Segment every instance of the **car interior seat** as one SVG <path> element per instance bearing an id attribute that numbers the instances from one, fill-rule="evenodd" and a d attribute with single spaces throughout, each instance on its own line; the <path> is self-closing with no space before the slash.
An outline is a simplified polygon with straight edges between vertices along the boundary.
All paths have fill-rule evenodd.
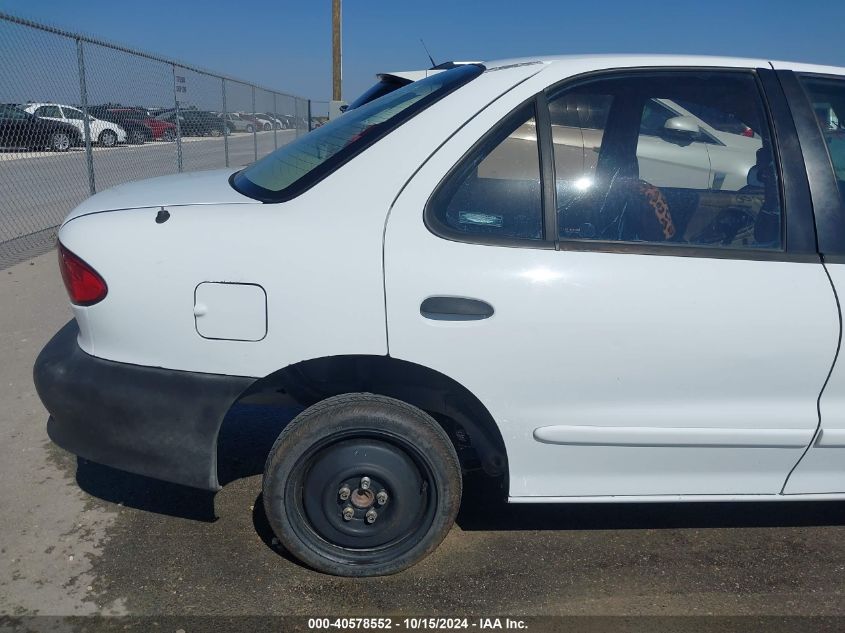
<path id="1" fill-rule="evenodd" d="M 775 244 L 780 241 L 781 227 L 781 218 L 778 187 L 774 169 L 773 155 L 770 147 L 764 145 L 756 152 L 756 163 L 749 171 L 747 179 L 747 186 L 740 190 L 745 193 L 763 193 L 763 203 L 755 219 L 754 226 L 754 239 L 758 246 Z"/>

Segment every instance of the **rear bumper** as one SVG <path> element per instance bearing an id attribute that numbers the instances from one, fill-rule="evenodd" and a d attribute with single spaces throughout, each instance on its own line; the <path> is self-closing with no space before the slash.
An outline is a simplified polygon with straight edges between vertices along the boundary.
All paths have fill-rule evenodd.
<path id="1" fill-rule="evenodd" d="M 50 414 L 47 433 L 57 445 L 83 458 L 119 469 L 159 479 L 207 490 L 219 490 L 217 474 L 217 436 L 224 417 L 233 403 L 256 379 L 249 378 L 179 371 L 120 363 L 97 358 L 84 353 L 77 344 L 78 327 L 72 320 L 58 332 L 39 354 L 34 367 L 34 381 L 39 397 Z"/>

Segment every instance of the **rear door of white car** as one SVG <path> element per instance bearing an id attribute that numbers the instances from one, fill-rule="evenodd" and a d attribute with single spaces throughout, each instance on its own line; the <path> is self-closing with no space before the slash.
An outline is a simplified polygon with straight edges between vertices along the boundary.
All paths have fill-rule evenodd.
<path id="1" fill-rule="evenodd" d="M 837 303 L 816 251 L 811 203 L 791 117 L 772 70 L 654 70 L 611 71 L 555 86 L 533 99 L 527 90 L 508 93 L 454 135 L 413 177 L 393 204 L 385 236 L 385 281 L 389 354 L 434 368 L 464 385 L 486 405 L 499 426 L 508 451 L 510 496 L 516 500 L 596 496 L 778 494 L 818 427 L 817 401 L 834 357 L 839 334 Z M 644 104 L 651 99 L 684 100 L 727 110 L 758 128 L 767 151 L 754 153 L 755 177 L 748 186 L 719 190 L 672 178 L 672 167 L 657 176 L 639 170 L 637 149 Z M 606 119 L 589 125 L 603 127 L 598 161 L 569 161 L 555 170 L 551 112 L 565 111 L 567 99 L 578 103 L 610 101 Z"/>

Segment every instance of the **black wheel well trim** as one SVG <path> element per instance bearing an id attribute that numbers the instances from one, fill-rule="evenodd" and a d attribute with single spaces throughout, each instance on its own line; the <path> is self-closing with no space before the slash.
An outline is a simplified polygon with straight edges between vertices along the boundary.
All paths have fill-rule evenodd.
<path id="1" fill-rule="evenodd" d="M 476 395 L 455 379 L 434 369 L 414 362 L 385 355 L 358 354 L 320 357 L 298 361 L 256 380 L 241 396 L 239 400 L 251 395 L 272 390 L 281 391 L 303 406 L 309 406 L 330 397 L 346 393 L 363 392 L 391 397 L 417 407 L 430 414 L 446 431 L 453 443 L 462 429 L 468 437 L 469 444 L 462 448 L 471 448 L 475 453 L 484 472 L 493 477 L 504 476 L 507 481 L 509 470 L 507 452 L 501 430 L 487 407 Z M 460 446 L 455 446 L 464 461 Z"/>

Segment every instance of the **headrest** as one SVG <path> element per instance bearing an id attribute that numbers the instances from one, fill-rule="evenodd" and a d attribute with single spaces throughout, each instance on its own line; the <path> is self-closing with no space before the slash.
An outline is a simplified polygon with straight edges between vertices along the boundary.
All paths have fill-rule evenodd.
<path id="1" fill-rule="evenodd" d="M 754 187 L 764 187 L 766 184 L 766 179 L 771 175 L 772 159 L 772 155 L 771 150 L 764 146 L 756 151 L 756 163 L 749 171 L 747 178 L 747 185 Z"/>

